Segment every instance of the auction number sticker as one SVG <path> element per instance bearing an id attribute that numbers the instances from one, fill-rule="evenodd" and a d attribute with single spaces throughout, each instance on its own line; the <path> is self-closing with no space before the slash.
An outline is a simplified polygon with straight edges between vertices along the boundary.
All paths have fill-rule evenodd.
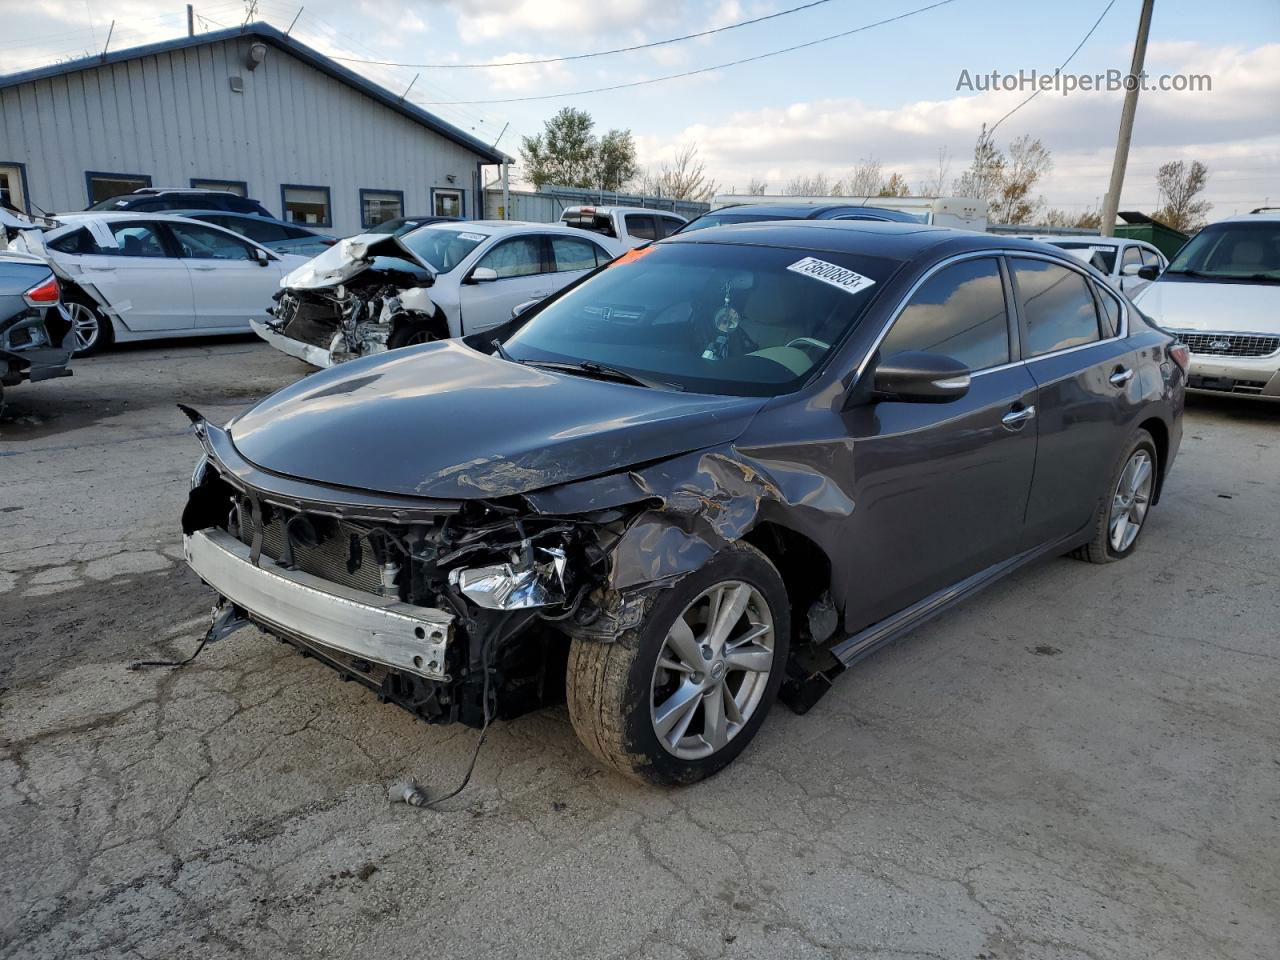
<path id="1" fill-rule="evenodd" d="M 464 232 L 460 232 L 458 235 L 461 239 L 478 242 L 487 239 L 486 235 Z"/>
<path id="2" fill-rule="evenodd" d="M 855 294 L 873 285 L 875 281 L 850 269 L 812 257 L 807 257 L 788 266 L 787 270 L 799 273 L 839 288 L 850 294 Z"/>

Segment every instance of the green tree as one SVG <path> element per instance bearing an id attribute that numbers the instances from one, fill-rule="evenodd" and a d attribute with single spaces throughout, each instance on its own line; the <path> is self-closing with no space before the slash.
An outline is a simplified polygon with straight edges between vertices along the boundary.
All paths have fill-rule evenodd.
<path id="1" fill-rule="evenodd" d="M 600 139 L 594 133 L 594 121 L 588 112 L 566 106 L 544 123 L 544 131 L 536 136 L 523 138 L 521 148 L 522 175 L 538 189 L 548 185 L 555 185 L 617 191 L 636 174 L 635 145 L 629 130 L 610 130 Z"/>

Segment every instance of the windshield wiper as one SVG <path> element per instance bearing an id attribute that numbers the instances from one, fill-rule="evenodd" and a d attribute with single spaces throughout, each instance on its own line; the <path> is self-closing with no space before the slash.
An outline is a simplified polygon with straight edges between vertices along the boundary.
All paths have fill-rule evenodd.
<path id="1" fill-rule="evenodd" d="M 575 363 L 552 361 L 522 361 L 530 365 L 575 374 L 584 374 L 592 378 L 614 380 L 648 388 L 673 390 L 681 392 L 685 389 L 679 384 L 643 377 L 622 369 L 587 360 Z"/>
<path id="2" fill-rule="evenodd" d="M 494 338 L 491 342 L 496 354 L 502 359 L 506 361 L 519 363 L 523 362 L 515 359 L 507 352 L 501 341 Z"/>

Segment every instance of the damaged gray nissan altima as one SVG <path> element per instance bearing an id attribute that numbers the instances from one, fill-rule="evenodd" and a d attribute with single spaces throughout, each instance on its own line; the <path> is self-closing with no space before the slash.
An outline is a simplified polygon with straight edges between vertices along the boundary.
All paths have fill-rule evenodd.
<path id="1" fill-rule="evenodd" d="M 803 713 L 844 667 L 994 580 L 1041 556 L 1068 553 L 1102 564 L 1133 552 L 1179 446 L 1187 351 L 1070 254 L 1034 242 L 903 224 L 792 222 L 723 227 L 674 237 L 627 254 L 481 338 L 433 343 L 354 361 L 299 381 L 219 428 L 188 410 L 204 447 L 183 518 L 188 563 L 221 596 L 207 641 L 249 621 L 427 721 L 484 725 L 563 699 L 582 742 L 610 767 L 657 784 L 693 782 L 727 765 L 754 736 L 776 697 Z"/>

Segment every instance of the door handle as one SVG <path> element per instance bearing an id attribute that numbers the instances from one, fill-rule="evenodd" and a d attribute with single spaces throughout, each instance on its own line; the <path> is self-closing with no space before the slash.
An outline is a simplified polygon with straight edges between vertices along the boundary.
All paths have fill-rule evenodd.
<path id="1" fill-rule="evenodd" d="M 1036 415 L 1036 410 L 1034 405 L 1029 405 L 1018 409 L 1011 410 L 1004 415 L 1001 419 L 1002 424 L 1007 428 L 1011 430 L 1019 430 Z"/>
<path id="2" fill-rule="evenodd" d="M 216 269 L 215 266 L 211 265 L 194 264 L 191 265 L 191 269 L 202 271 L 212 271 Z"/>
<path id="3" fill-rule="evenodd" d="M 1130 380 L 1134 376 L 1134 371 L 1130 368 L 1118 367 L 1109 378 L 1109 382 L 1117 387 L 1122 386 Z"/>

